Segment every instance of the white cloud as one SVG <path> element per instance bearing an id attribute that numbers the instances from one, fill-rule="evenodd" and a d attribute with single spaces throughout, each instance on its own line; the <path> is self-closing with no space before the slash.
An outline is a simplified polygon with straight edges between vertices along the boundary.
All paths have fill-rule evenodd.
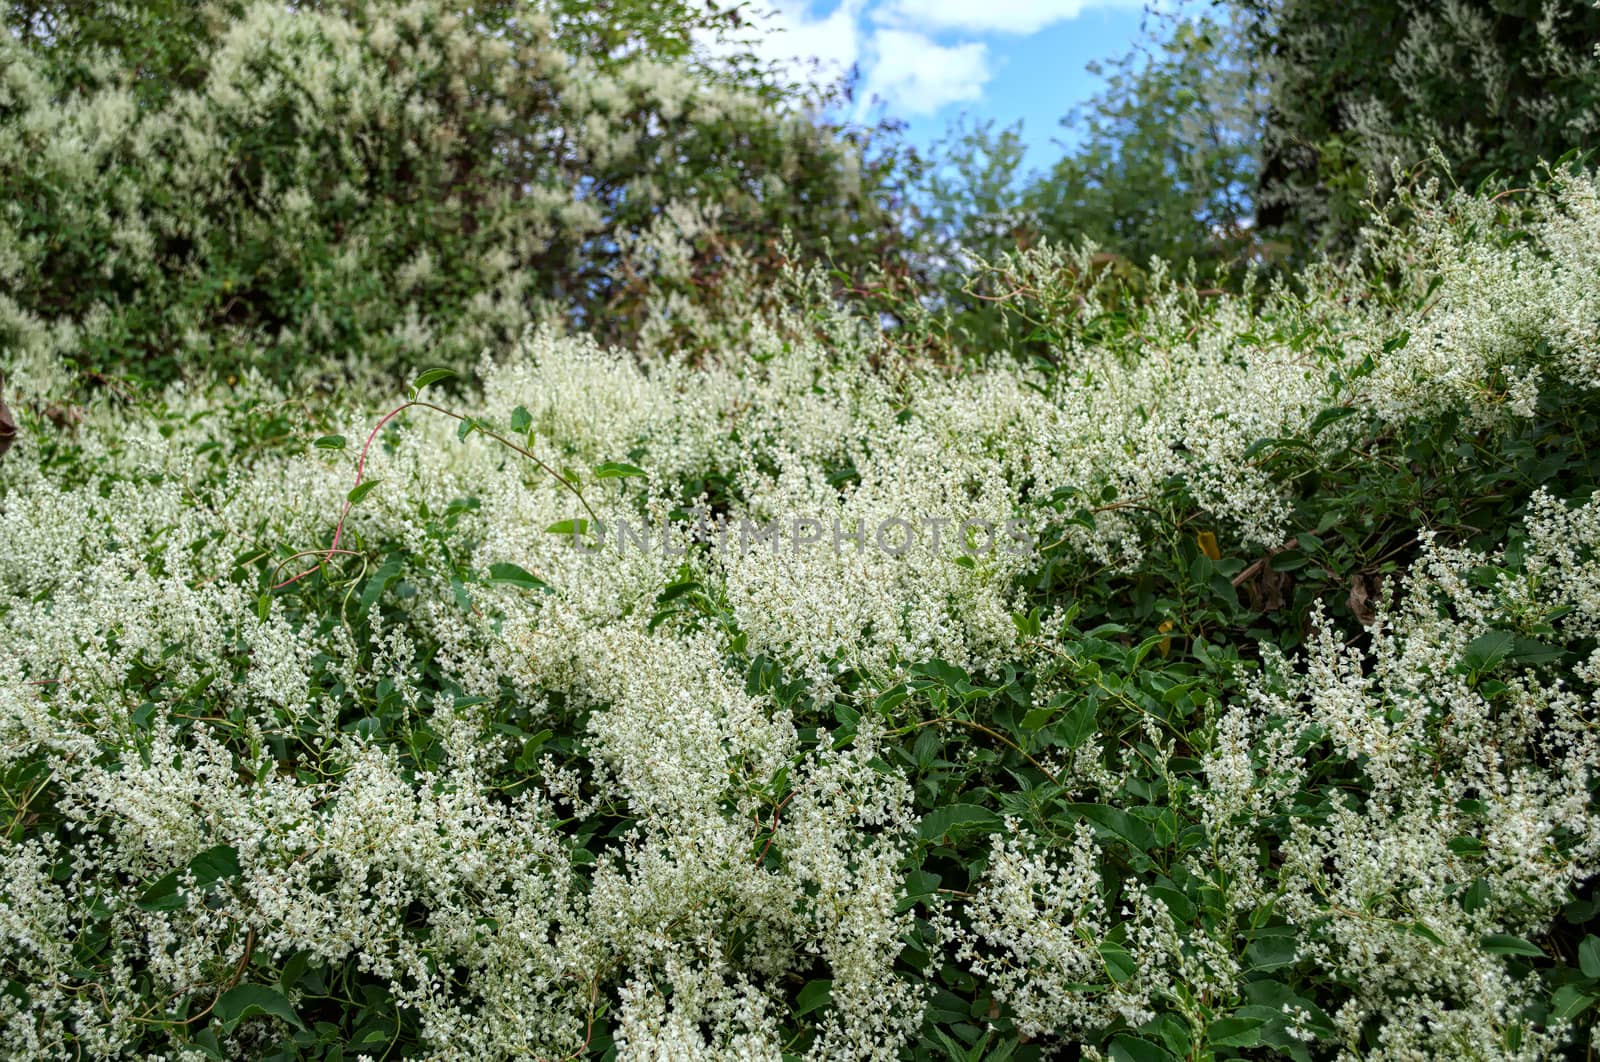
<path id="1" fill-rule="evenodd" d="M 761 33 L 751 42 L 756 55 L 766 61 L 775 63 L 791 77 L 800 81 L 831 82 L 844 75 L 862 59 L 865 35 L 861 24 L 866 0 L 845 0 L 827 14 L 814 15 L 806 0 L 770 0 L 766 5 L 756 4 L 749 9 L 750 24 Z"/>
<path id="2" fill-rule="evenodd" d="M 757 56 L 775 65 L 793 81 L 830 85 L 857 66 L 862 71 L 862 106 L 874 96 L 886 102 L 890 114 L 911 117 L 933 113 L 951 103 L 979 100 L 994 71 L 988 44 L 972 38 L 985 34 L 1027 35 L 1091 9 L 1139 7 L 1146 0 L 755 0 L 746 8 L 748 33 L 743 35 Z"/>
<path id="3" fill-rule="evenodd" d="M 933 113 L 949 103 L 978 99 L 991 75 L 986 46 L 980 42 L 941 45 L 922 34 L 908 30 L 883 28 L 874 33 L 871 44 L 871 60 L 865 83 L 867 95 L 883 98 L 892 113 L 907 116 Z"/>
<path id="4" fill-rule="evenodd" d="M 998 32 L 1026 35 L 1034 33 L 1054 23 L 1076 18 L 1085 10 L 1096 8 L 1139 7 L 1143 0 L 889 0 L 872 13 L 875 21 L 928 33 L 959 30 L 973 33 Z"/>

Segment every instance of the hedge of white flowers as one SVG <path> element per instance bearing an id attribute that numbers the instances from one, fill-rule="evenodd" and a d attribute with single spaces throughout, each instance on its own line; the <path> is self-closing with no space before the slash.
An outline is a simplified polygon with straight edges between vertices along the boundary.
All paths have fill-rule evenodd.
<path id="1" fill-rule="evenodd" d="M 1587 1045 L 1600 985 L 1597 693 L 1600 673 L 1600 180 L 1571 170 L 1513 195 L 1419 197 L 1406 228 L 1375 227 L 1355 265 L 1317 268 L 1278 288 L 1215 296 L 1160 273 L 1136 304 L 1081 257 L 1043 248 L 1004 263 L 1051 357 L 932 365 L 798 275 L 788 305 L 716 356 L 682 359 L 666 343 L 620 351 L 548 327 L 449 381 L 423 375 L 414 393 L 313 398 L 260 380 L 173 386 L 157 401 L 51 406 L 52 361 L 22 361 L 11 378 L 19 436 L 0 462 L 0 979 L 0 1049 L 10 1057 L 861 1058 L 1539 1058 Z"/>

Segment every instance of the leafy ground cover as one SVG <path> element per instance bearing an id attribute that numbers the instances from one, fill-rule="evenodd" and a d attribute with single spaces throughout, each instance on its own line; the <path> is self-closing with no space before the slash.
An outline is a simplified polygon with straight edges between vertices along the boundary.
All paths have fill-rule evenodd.
<path id="1" fill-rule="evenodd" d="M 7 873 L 0 887 L 0 1042 L 16 1057 L 322 1057 L 1312 1058 L 1539 1057 L 1587 1048 L 1600 986 L 1596 700 L 1600 677 L 1600 184 L 1576 169 L 1510 195 L 1420 195 L 1404 229 L 1374 225 L 1354 262 L 1308 268 L 1290 284 L 1221 295 L 1156 271 L 1131 298 L 1118 274 L 1048 246 L 1003 259 L 1005 321 L 1038 357 L 923 360 L 913 324 L 889 333 L 801 269 L 726 348 L 682 358 L 668 345 L 616 350 L 547 325 L 488 355 L 474 373 L 418 375 L 411 394 L 309 394 L 252 376 L 80 408 L 17 402 L 17 438 L 0 467 L 0 783 Z M 46 392 L 48 361 L 18 366 L 24 391 Z"/>

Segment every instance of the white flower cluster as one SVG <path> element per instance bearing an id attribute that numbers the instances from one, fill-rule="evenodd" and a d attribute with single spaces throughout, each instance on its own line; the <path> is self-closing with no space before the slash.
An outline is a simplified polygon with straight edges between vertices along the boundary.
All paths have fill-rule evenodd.
<path id="1" fill-rule="evenodd" d="M 1132 882 L 1122 919 L 1109 909 L 1100 849 L 1088 824 L 1080 822 L 1065 860 L 1027 851 L 1016 836 L 1018 823 L 1006 825 L 1011 838 L 995 841 L 983 887 L 970 906 L 971 932 L 952 931 L 960 942 L 958 953 L 975 973 L 989 978 L 999 996 L 1017 1011 L 1020 1027 L 1029 1034 L 1060 1033 L 1079 1038 L 1119 1018 L 1136 1027 L 1152 1018 L 1151 999 L 1170 990 L 1179 941 L 1166 908 Z M 1108 937 L 1115 922 L 1126 936 L 1119 942 Z"/>
<path id="2" fill-rule="evenodd" d="M 1543 1057 L 1559 1041 L 1561 1029 L 1523 1039 L 1522 1012 L 1539 988 L 1511 976 L 1480 940 L 1494 934 L 1537 936 L 1576 887 L 1600 869 L 1600 820 L 1589 791 L 1600 768 L 1600 742 L 1592 732 L 1600 694 L 1543 678 L 1527 665 L 1528 655 L 1559 651 L 1591 630 L 1581 604 L 1568 616 L 1575 621 L 1548 643 L 1530 637 L 1589 590 L 1593 562 L 1566 581 L 1552 552 L 1571 560 L 1600 550 L 1600 498 L 1569 511 L 1545 495 L 1528 519 L 1529 558 L 1520 570 L 1505 569 L 1505 557 L 1444 549 L 1424 539 L 1422 555 L 1393 601 L 1380 608 L 1369 647 L 1347 647 L 1325 622 L 1300 662 L 1280 662 L 1249 703 L 1231 705 L 1218 723 L 1218 741 L 1205 766 L 1210 789 L 1199 797 L 1219 856 L 1215 866 L 1194 868 L 1227 889 L 1240 910 L 1269 905 L 1301 930 L 1301 956 L 1338 978 L 1351 994 L 1334 1019 L 1353 1051 L 1365 1024 L 1381 1022 L 1385 1057 L 1472 1053 L 1491 1043 L 1518 1057 Z M 1307 749 L 1320 749 L 1360 778 L 1359 792 L 1314 780 Z M 1257 855 L 1264 823 L 1281 815 L 1291 831 L 1278 840 L 1281 863 L 1269 880 Z M 1486 568 L 1502 573 L 1489 586 L 1474 580 Z"/>
<path id="3" fill-rule="evenodd" d="M 1600 817 L 1590 791 L 1600 771 L 1600 746 L 1592 722 L 1600 708 L 1600 669 L 1588 664 L 1585 690 L 1542 678 L 1515 654 L 1557 650 L 1592 635 L 1594 558 L 1600 550 L 1600 497 L 1571 509 L 1541 495 L 1528 519 L 1526 562 L 1507 569 L 1505 557 L 1424 545 L 1423 556 L 1379 616 L 1368 648 L 1348 647 L 1324 620 L 1300 660 L 1279 659 L 1246 700 L 1223 709 L 1205 765 L 1207 787 L 1192 794 L 1208 835 L 1208 846 L 1189 858 L 1187 872 L 1216 890 L 1223 908 L 1284 919 L 1295 945 L 1286 961 L 1308 963 L 1339 986 L 1345 1003 L 1327 1020 L 1350 1057 L 1551 1057 L 1568 1033 L 1560 1020 L 1534 1030 L 1524 1016 L 1543 990 L 1538 981 L 1517 978 L 1486 941 L 1496 936 L 1537 938 L 1576 889 L 1600 870 Z M 994 845 L 982 887 L 967 909 L 968 926 L 951 930 L 961 955 L 1017 1013 L 1020 1026 L 1035 1034 L 1084 1035 L 1118 1017 L 1135 1026 L 1153 1014 L 1152 999 L 1183 1011 L 1201 998 L 1222 1009 L 1249 1001 L 1231 922 L 1180 926 L 1136 877 L 1118 881 L 1084 822 L 1065 851 L 1050 856 L 1013 823 Z M 1567 622 L 1551 644 L 1526 640 L 1555 616 Z M 1487 569 L 1501 574 L 1486 585 L 1474 579 Z M 1125 905 L 1121 920 L 1109 917 L 1113 902 Z M 1375 1028 L 1379 1050 L 1362 1047 Z"/>
<path id="4" fill-rule="evenodd" d="M 415 409 L 375 439 L 365 467 L 377 490 L 353 509 L 325 580 L 335 604 L 307 613 L 307 582 L 262 595 L 260 562 L 281 582 L 324 545 L 353 480 L 355 453 L 310 447 L 325 432 L 360 441 L 382 410 L 322 413 L 245 382 L 259 401 L 173 391 L 145 418 L 91 409 L 66 460 L 37 416 L 0 466 L 0 764 L 28 801 L 48 789 L 59 837 L 1 840 L 0 966 L 27 991 L 0 993 L 0 1040 L 8 1053 L 115 1055 L 149 1023 L 200 1010 L 261 961 L 348 964 L 387 985 L 440 1057 L 559 1056 L 582 1048 L 599 1000 L 616 1000 L 614 1038 L 630 1057 L 778 1057 L 793 983 L 832 982 L 814 1017 L 813 1057 L 891 1057 L 919 1029 L 925 986 L 895 967 L 914 919 L 900 904 L 916 825 L 908 777 L 883 761 L 870 713 L 839 742 L 744 671 L 757 658 L 806 683 L 813 707 L 832 711 L 846 670 L 873 696 L 935 657 L 978 672 L 1015 660 L 1018 581 L 1038 558 L 974 546 L 904 555 L 847 548 L 722 554 L 675 526 L 680 549 L 586 552 L 548 527 L 586 514 L 565 484 L 453 421 Z M 753 325 L 742 347 L 691 364 L 663 350 L 621 353 L 540 330 L 482 371 L 482 391 L 464 400 L 498 425 L 522 406 L 532 454 L 580 481 L 585 503 L 614 520 L 703 505 L 720 520 L 991 521 L 1042 513 L 1041 542 L 1081 561 L 1136 562 L 1150 516 L 1176 478 L 1245 545 L 1281 544 L 1287 495 L 1248 455 L 1261 438 L 1299 437 L 1313 457 L 1360 428 L 1461 408 L 1487 426 L 1525 414 L 1534 372 L 1586 389 L 1600 379 L 1600 206 L 1594 177 L 1565 177 L 1538 203 L 1532 241 L 1503 244 L 1492 231 L 1493 206 L 1462 198 L 1424 218 L 1408 280 L 1430 297 L 1347 305 L 1334 278 L 1311 295 L 1201 300 L 1162 280 L 1133 345 L 1069 337 L 1058 374 L 1002 365 L 961 372 L 883 361 L 878 337 L 836 320 L 827 344 L 801 319 Z M 1349 995 L 1336 1026 L 1349 1043 L 1373 1020 L 1394 1058 L 1507 1042 L 1530 991 L 1477 945 L 1484 934 L 1533 932 L 1600 856 L 1589 782 L 1599 762 L 1592 695 L 1515 667 L 1491 690 L 1482 674 L 1539 638 L 1563 646 L 1600 632 L 1600 499 L 1573 506 L 1538 498 L 1521 564 L 1431 546 L 1360 650 L 1323 629 L 1304 655 L 1218 718 L 1199 805 L 1215 848 L 1191 869 L 1240 910 L 1272 906 Z M 1027 837 L 997 842 L 965 928 L 946 926 L 951 951 L 989 979 L 1027 1031 L 1071 1034 L 1240 991 L 1235 940 L 1179 925 L 1155 893 L 1131 881 L 1114 900 L 1094 837 L 1080 830 L 1060 854 Z M 1366 796 L 1299 815 L 1308 741 L 1361 776 Z M 1263 874 L 1257 830 L 1279 814 L 1290 824 L 1277 874 Z M 1095 512 L 1093 524 L 1060 525 L 1040 501 L 1066 493 Z M 212 87 L 239 109 L 261 106 L 242 65 Z M 550 591 L 479 580 L 497 563 L 521 566 Z M 267 416 L 305 417 L 304 446 L 285 449 Z M 61 117 L 90 140 L 129 112 Z M 1345 404 L 1361 412 L 1312 435 L 1318 413 Z M 247 1054 L 263 1022 L 244 1021 L 229 1046 Z M 560 757 L 533 740 L 546 727 L 565 726 Z M 1045 250 L 1022 264 L 1045 275 L 1065 260 Z M 1487 589 L 1468 576 L 1487 564 L 1507 573 Z M 258 19 L 311 19 L 265 6 Z M 328 48 L 358 46 L 323 26 Z"/>

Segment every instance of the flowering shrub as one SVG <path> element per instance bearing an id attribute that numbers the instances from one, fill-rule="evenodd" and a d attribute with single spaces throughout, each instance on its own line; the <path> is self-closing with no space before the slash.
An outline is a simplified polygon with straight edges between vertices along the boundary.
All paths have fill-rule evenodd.
<path id="1" fill-rule="evenodd" d="M 724 32 L 728 13 L 699 2 L 407 0 L 403 3 L 146 0 L 101 5 L 16 0 L 0 37 L 0 333 L 14 370 L 166 380 L 225 369 L 305 382 L 338 356 L 337 380 L 426 360 L 465 368 L 487 348 L 504 349 L 531 321 L 577 322 L 608 339 L 671 336 L 690 329 L 730 278 L 774 259 L 783 233 L 812 251 L 832 239 L 842 265 L 879 259 L 894 239 L 884 158 L 861 142 L 808 117 L 811 100 L 734 61 L 699 61 L 695 40 Z"/>
<path id="2" fill-rule="evenodd" d="M 7 875 L 0 887 L 0 1041 L 13 1056 L 875 1058 L 1541 1057 L 1588 1042 L 1600 986 L 1596 702 L 1600 679 L 1600 363 L 1600 181 L 1569 171 L 1520 196 L 1419 198 L 1413 228 L 1372 228 L 1359 262 L 1306 272 L 1297 287 L 1209 296 L 1158 273 L 1134 301 L 1080 258 L 1046 247 L 995 264 L 1017 282 L 1005 308 L 1045 340 L 1051 357 L 950 369 L 902 355 L 897 337 L 829 302 L 824 278 L 795 275 L 789 303 L 721 351 L 687 360 L 660 343 L 624 352 L 549 327 L 530 329 L 444 398 L 435 372 L 417 379 L 427 402 L 377 425 L 395 404 L 307 399 L 254 376 L 235 389 L 185 384 L 136 409 L 96 404 L 77 423 L 29 398 L 0 469 L 0 782 Z"/>

